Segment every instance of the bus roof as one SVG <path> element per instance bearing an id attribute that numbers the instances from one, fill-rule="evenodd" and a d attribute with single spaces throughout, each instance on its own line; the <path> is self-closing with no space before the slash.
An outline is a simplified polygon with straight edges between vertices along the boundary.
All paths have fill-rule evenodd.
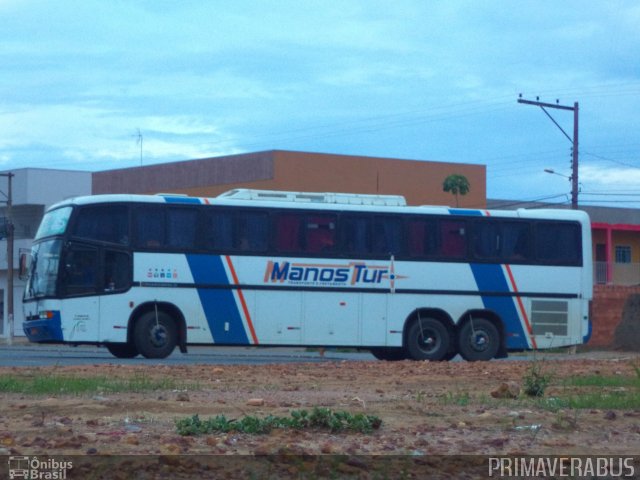
<path id="1" fill-rule="evenodd" d="M 70 205 L 83 205 L 109 203 L 136 203 L 187 204 L 231 206 L 249 206 L 256 207 L 348 211 L 362 211 L 394 213 L 423 213 L 468 216 L 488 216 L 517 218 L 560 219 L 588 222 L 589 218 L 586 212 L 580 210 L 560 209 L 537 209 L 493 210 L 426 205 L 420 206 L 407 206 L 403 196 L 393 195 L 375 195 L 321 192 L 299 192 L 244 189 L 233 189 L 213 198 L 195 197 L 180 194 L 166 193 L 151 195 L 129 194 L 106 194 L 71 198 L 53 205 L 48 210 Z"/>

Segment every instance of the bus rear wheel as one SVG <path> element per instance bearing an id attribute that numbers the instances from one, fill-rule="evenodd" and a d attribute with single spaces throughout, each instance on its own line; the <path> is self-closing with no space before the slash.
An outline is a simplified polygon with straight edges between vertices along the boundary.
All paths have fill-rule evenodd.
<path id="1" fill-rule="evenodd" d="M 451 336 L 448 328 L 441 322 L 434 318 L 426 317 L 428 318 L 416 319 L 411 325 L 407 333 L 406 342 L 406 348 L 409 357 L 415 360 L 424 360 L 439 361 L 444 360 L 450 350 L 451 342 Z"/>
<path id="2" fill-rule="evenodd" d="M 111 354 L 117 358 L 123 358 L 123 359 L 136 357 L 139 353 L 135 345 L 131 343 L 108 343 L 104 345 Z"/>
<path id="3" fill-rule="evenodd" d="M 177 343 L 177 329 L 176 324 L 172 317 L 161 311 L 151 311 L 142 315 L 135 324 L 134 331 L 134 335 L 135 345 L 138 351 L 146 358 L 160 359 L 165 358 L 173 352 Z"/>
<path id="4" fill-rule="evenodd" d="M 459 338 L 459 351 L 462 357 L 468 361 L 489 361 L 497 355 L 500 345 L 500 335 L 495 325 L 489 320 L 482 318 L 478 318 L 467 321 L 460 331 Z"/>

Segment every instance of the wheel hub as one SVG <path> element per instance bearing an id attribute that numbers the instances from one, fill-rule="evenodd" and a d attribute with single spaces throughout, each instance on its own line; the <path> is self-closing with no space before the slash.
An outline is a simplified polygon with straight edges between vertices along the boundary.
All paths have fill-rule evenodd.
<path id="1" fill-rule="evenodd" d="M 161 347 L 165 345 L 167 340 L 167 332 L 165 328 L 161 325 L 157 325 L 152 328 L 150 333 L 150 337 L 152 344 L 156 347 Z"/>

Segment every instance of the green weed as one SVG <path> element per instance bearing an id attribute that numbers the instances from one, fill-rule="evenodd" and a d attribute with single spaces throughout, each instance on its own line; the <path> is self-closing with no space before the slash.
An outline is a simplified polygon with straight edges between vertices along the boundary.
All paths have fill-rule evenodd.
<path id="1" fill-rule="evenodd" d="M 246 416 L 239 419 L 227 419 L 223 414 L 204 420 L 200 419 L 198 415 L 176 420 L 176 430 L 181 435 L 193 435 L 234 432 L 253 434 L 265 434 L 274 429 L 325 429 L 334 432 L 350 431 L 364 433 L 369 433 L 376 429 L 380 428 L 382 421 L 376 416 L 361 414 L 354 414 L 347 412 L 336 412 L 327 408 L 315 407 L 311 412 L 304 410 L 296 410 L 291 412 L 289 417 L 282 417 L 270 415 L 262 418 L 251 416 Z"/>

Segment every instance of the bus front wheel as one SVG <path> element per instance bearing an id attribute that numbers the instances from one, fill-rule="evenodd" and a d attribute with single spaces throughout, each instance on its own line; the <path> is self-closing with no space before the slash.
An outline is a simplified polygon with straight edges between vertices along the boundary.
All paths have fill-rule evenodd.
<path id="1" fill-rule="evenodd" d="M 488 361 L 495 357 L 498 352 L 500 345 L 500 335 L 495 325 L 489 320 L 482 318 L 472 319 L 465 323 L 460 331 L 459 338 L 459 351 L 462 357 L 468 361 Z"/>
<path id="2" fill-rule="evenodd" d="M 151 358 L 158 359 L 165 358 L 173 352 L 177 343 L 178 336 L 176 324 L 170 316 L 161 311 L 151 311 L 142 315 L 135 324 L 134 331 L 134 335 L 135 345 L 138 351 L 146 358 Z"/>
<path id="3" fill-rule="evenodd" d="M 136 357 L 139 353 L 135 345 L 131 343 L 107 343 L 105 345 L 107 349 L 114 357 L 123 359 Z"/>
<path id="4" fill-rule="evenodd" d="M 415 360 L 424 360 L 439 361 L 444 360 L 450 350 L 451 342 L 451 336 L 448 328 L 440 321 L 434 318 L 417 318 L 411 325 L 407 333 L 406 342 L 406 346 L 409 357 Z"/>

